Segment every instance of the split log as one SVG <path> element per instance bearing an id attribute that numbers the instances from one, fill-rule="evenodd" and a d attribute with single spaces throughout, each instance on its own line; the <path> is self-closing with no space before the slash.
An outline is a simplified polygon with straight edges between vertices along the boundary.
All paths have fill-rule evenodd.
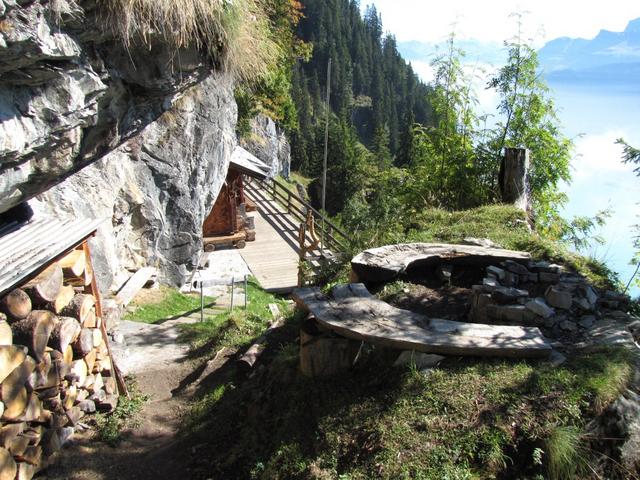
<path id="1" fill-rule="evenodd" d="M 35 368 L 36 363 L 31 357 L 27 356 L 24 361 L 9 374 L 4 380 L 0 386 L 0 397 L 5 406 L 5 410 L 3 415 L 3 419 L 10 420 L 14 420 L 21 416 L 28 406 L 29 398 L 25 385 L 29 377 Z"/>
<path id="2" fill-rule="evenodd" d="M 85 415 L 81 408 L 77 406 L 76 406 L 66 411 L 66 415 L 69 421 L 72 426 L 76 426 L 79 422 L 84 416 Z"/>
<path id="3" fill-rule="evenodd" d="M 65 392 L 63 403 L 64 409 L 67 410 L 73 407 L 78 395 L 78 391 L 76 386 L 72 384 L 72 386 L 68 388 Z"/>
<path id="4" fill-rule="evenodd" d="M 27 293 L 23 290 L 18 288 L 11 291 L 0 301 L 0 310 L 8 316 L 9 320 L 19 320 L 27 317 L 32 309 L 32 304 L 31 299 Z"/>
<path id="5" fill-rule="evenodd" d="M 86 258 L 84 251 L 82 249 L 78 249 L 71 252 L 64 257 L 60 262 L 60 266 L 62 267 L 64 276 L 65 278 L 74 277 L 79 277 L 83 276 L 85 270 Z"/>
<path id="6" fill-rule="evenodd" d="M 69 375 L 72 379 L 72 381 L 75 381 L 77 385 L 82 385 L 86 382 L 87 374 L 87 368 L 86 364 L 82 358 L 81 360 L 77 360 L 72 363 L 70 370 Z"/>
<path id="7" fill-rule="evenodd" d="M 63 408 L 63 403 L 59 393 L 54 396 L 43 400 L 43 407 L 46 411 L 57 412 L 61 411 Z"/>
<path id="8" fill-rule="evenodd" d="M 79 402 L 81 402 L 89 398 L 89 394 L 90 393 L 83 389 L 79 389 L 81 390 L 78 390 L 76 401 Z"/>
<path id="9" fill-rule="evenodd" d="M 83 323 L 89 313 L 95 305 L 95 296 L 88 294 L 80 293 L 75 295 L 69 304 L 64 308 L 62 312 L 64 316 L 69 316 L 75 318 Z"/>
<path id="10" fill-rule="evenodd" d="M 0 346 L 0 382 L 3 382 L 6 377 L 15 369 L 25 361 L 27 351 L 24 347 L 13 345 L 8 346 Z"/>
<path id="11" fill-rule="evenodd" d="M 61 447 L 58 429 L 49 429 L 44 431 L 40 444 L 41 447 L 45 456 L 48 457 L 59 451 Z"/>
<path id="12" fill-rule="evenodd" d="M 103 397 L 97 404 L 97 409 L 102 412 L 110 412 L 114 410 L 117 406 L 118 402 L 118 398 L 119 398 L 117 394 L 110 394 Z M 104 393 L 103 389 L 100 391 Z"/>
<path id="13" fill-rule="evenodd" d="M 62 269 L 58 263 L 54 263 L 47 268 L 34 278 L 27 283 L 23 287 L 30 297 L 34 305 L 43 305 L 55 301 L 63 285 L 63 274 Z"/>
<path id="14" fill-rule="evenodd" d="M 83 357 L 93 350 L 94 346 L 94 329 L 89 329 L 83 328 L 81 331 L 79 336 L 73 345 L 73 348 L 76 353 Z"/>
<path id="15" fill-rule="evenodd" d="M 93 385 L 95 376 L 93 374 L 89 373 L 86 377 L 84 384 L 80 386 L 90 392 L 92 391 L 91 386 Z"/>
<path id="16" fill-rule="evenodd" d="M 20 434 L 27 437 L 30 439 L 30 445 L 35 445 L 39 444 L 43 434 L 45 430 L 42 425 L 33 425 L 28 428 L 24 427 L 26 428 Z"/>
<path id="17" fill-rule="evenodd" d="M 95 402 L 96 402 L 97 407 L 99 407 L 101 403 L 106 402 L 107 396 L 106 392 L 103 390 L 98 390 L 91 395 L 90 395 L 89 399 Z"/>
<path id="18" fill-rule="evenodd" d="M 109 357 L 103 359 L 95 363 L 99 364 L 99 371 L 102 372 L 112 372 L 113 370 L 113 366 Z"/>
<path id="19" fill-rule="evenodd" d="M 98 329 L 92 329 L 93 337 L 93 347 L 96 349 L 100 347 L 104 342 L 102 332 Z"/>
<path id="20" fill-rule="evenodd" d="M 87 366 L 87 368 L 89 372 L 93 372 L 96 362 L 96 357 L 97 353 L 95 349 L 92 349 L 88 354 L 84 356 L 84 360 Z"/>
<path id="21" fill-rule="evenodd" d="M 95 393 L 95 391 L 100 390 L 104 388 L 104 381 L 102 376 L 99 372 L 94 375 L 94 381 L 90 391 L 92 391 L 92 393 Z"/>
<path id="22" fill-rule="evenodd" d="M 73 349 L 71 345 L 68 345 L 64 352 L 63 353 L 63 359 L 65 363 L 70 364 L 72 363 L 74 354 Z"/>
<path id="23" fill-rule="evenodd" d="M 99 326 L 98 323 L 99 318 L 98 318 L 93 310 L 91 310 L 84 319 L 82 323 L 82 327 L 87 328 L 96 328 Z"/>
<path id="24" fill-rule="evenodd" d="M 107 394 L 117 394 L 117 386 L 115 378 L 110 376 L 102 376 L 102 377 L 104 384 L 104 389 Z"/>
<path id="25" fill-rule="evenodd" d="M 34 466 L 38 466 L 41 464 L 42 456 L 42 448 L 39 446 L 28 446 L 23 453 L 19 455 L 15 455 L 17 460 L 21 462 L 25 462 L 29 464 Z"/>
<path id="26" fill-rule="evenodd" d="M 70 364 L 65 361 L 62 354 L 54 350 L 50 352 L 52 365 L 49 371 L 47 379 L 47 383 L 41 388 L 48 388 L 60 385 L 65 377 L 69 374 Z"/>
<path id="27" fill-rule="evenodd" d="M 90 414 L 95 413 L 97 409 L 96 408 L 95 402 L 91 400 L 83 400 L 77 404 L 77 407 L 81 410 L 86 414 Z"/>
<path id="28" fill-rule="evenodd" d="M 47 384 L 49 371 L 51 369 L 52 363 L 50 355 L 44 355 L 43 360 L 37 364 L 35 368 L 29 377 L 27 384 L 29 388 L 33 390 L 37 389 L 48 388 Z"/>
<path id="29" fill-rule="evenodd" d="M 38 467 L 25 462 L 17 463 L 17 474 L 14 480 L 31 480 L 35 475 L 37 473 Z"/>
<path id="30" fill-rule="evenodd" d="M 28 400 L 25 408 L 21 415 L 17 419 L 18 421 L 27 422 L 38 422 L 43 423 L 47 420 L 47 416 L 43 414 L 42 402 L 35 393 L 31 393 Z"/>
<path id="31" fill-rule="evenodd" d="M 13 334 L 10 326 L 8 322 L 4 319 L 0 319 L 0 346 L 8 346 L 13 344 Z"/>
<path id="32" fill-rule="evenodd" d="M 17 471 L 17 466 L 14 460 L 9 451 L 4 448 L 0 448 L 0 480 L 12 480 L 16 477 Z"/>
<path id="33" fill-rule="evenodd" d="M 7 448 L 11 445 L 15 438 L 16 438 L 22 434 L 25 428 L 25 423 L 13 423 L 0 427 L 0 447 Z"/>
<path id="34" fill-rule="evenodd" d="M 48 309 L 52 310 L 57 314 L 61 314 L 64 310 L 70 303 L 73 299 L 75 295 L 75 291 L 72 286 L 68 285 L 62 287 L 58 295 L 54 301 L 48 305 Z"/>
<path id="35" fill-rule="evenodd" d="M 70 421 L 66 414 L 64 410 L 57 410 L 55 414 L 53 412 L 51 420 L 48 425 L 49 428 L 59 429 L 69 425 Z"/>
<path id="36" fill-rule="evenodd" d="M 29 438 L 24 436 L 18 435 L 11 440 L 5 447 L 14 457 L 18 456 L 23 454 L 29 445 Z"/>
<path id="37" fill-rule="evenodd" d="M 58 319 L 52 312 L 45 310 L 35 310 L 30 313 L 28 317 L 12 324 L 11 325 L 14 337 L 14 342 L 28 346 L 30 354 L 34 356 L 37 361 L 41 361 L 45 352 L 49 338 L 58 320 Z"/>
<path id="38" fill-rule="evenodd" d="M 49 340 L 48 345 L 61 353 L 65 353 L 69 345 L 76 340 L 81 331 L 80 323 L 74 317 L 59 317 L 59 321 L 55 326 L 51 333 Z"/>

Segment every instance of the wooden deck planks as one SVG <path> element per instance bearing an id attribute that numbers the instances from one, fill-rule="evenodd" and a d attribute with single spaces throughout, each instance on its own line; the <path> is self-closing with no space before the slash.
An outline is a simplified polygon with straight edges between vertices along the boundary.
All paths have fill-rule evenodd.
<path id="1" fill-rule="evenodd" d="M 289 293 L 297 286 L 298 274 L 297 232 L 296 221 L 282 209 L 278 203 L 268 198 L 266 194 L 260 196 L 247 192 L 248 196 L 257 204 L 258 211 L 254 213 L 256 240 L 248 243 L 244 249 L 239 250 L 241 255 L 258 281 L 264 289 L 270 292 Z"/>

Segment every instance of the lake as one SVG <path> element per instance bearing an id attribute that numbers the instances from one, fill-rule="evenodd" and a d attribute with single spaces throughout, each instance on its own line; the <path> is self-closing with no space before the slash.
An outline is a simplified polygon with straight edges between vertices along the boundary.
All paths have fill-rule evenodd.
<path id="1" fill-rule="evenodd" d="M 605 245 L 594 245 L 586 252 L 604 261 L 613 269 L 619 273 L 622 281 L 626 284 L 635 268 L 628 264 L 633 255 L 631 227 L 640 222 L 640 178 L 634 175 L 632 167 L 621 163 L 622 148 L 614 143 L 617 138 L 623 137 L 632 145 L 640 147 L 640 82 L 614 83 L 595 85 L 584 85 L 577 82 L 550 83 L 565 134 L 573 138 L 576 145 L 576 156 L 572 162 L 573 182 L 562 187 L 571 199 L 562 212 L 568 218 L 577 215 L 593 216 L 598 210 L 609 208 L 614 212 L 599 234 L 605 239 Z M 640 288 L 634 287 L 631 294 L 640 296 Z"/>

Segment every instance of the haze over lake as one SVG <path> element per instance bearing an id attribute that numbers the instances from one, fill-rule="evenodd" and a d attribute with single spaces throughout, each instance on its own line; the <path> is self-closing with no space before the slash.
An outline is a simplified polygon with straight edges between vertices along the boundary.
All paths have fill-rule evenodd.
<path id="1" fill-rule="evenodd" d="M 563 187 L 570 199 L 563 212 L 569 218 L 575 215 L 592 215 L 599 210 L 610 208 L 614 211 L 601 233 L 606 242 L 604 246 L 594 245 L 589 253 L 604 261 L 621 275 L 621 279 L 626 283 L 633 273 L 634 267 L 628 264 L 633 255 L 631 226 L 640 222 L 640 179 L 634 175 L 632 167 L 621 163 L 622 148 L 614 143 L 617 138 L 623 137 L 633 145 L 640 145 L 640 84 L 629 82 L 618 82 L 587 84 L 578 81 L 550 82 L 566 135 L 575 137 L 576 155 L 572 163 L 573 171 L 573 182 Z M 633 292 L 636 296 L 640 291 L 636 287 Z"/>

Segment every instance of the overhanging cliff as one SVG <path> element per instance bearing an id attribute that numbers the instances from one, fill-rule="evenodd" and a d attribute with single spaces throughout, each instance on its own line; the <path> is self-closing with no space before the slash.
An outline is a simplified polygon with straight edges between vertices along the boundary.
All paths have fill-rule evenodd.
<path id="1" fill-rule="evenodd" d="M 61 217 L 103 217 L 107 219 L 99 231 L 97 253 L 102 290 L 109 288 L 116 272 L 149 264 L 157 266 L 165 280 L 178 284 L 201 246 L 201 226 L 223 182 L 235 143 L 236 106 L 233 96 L 233 77 L 216 66 L 215 56 L 194 46 L 175 47 L 166 43 L 160 35 L 140 41 L 123 42 L 107 28 L 111 20 L 102 2 L 59 0 L 22 1 L 0 0 L 0 214 L 29 199 L 36 211 Z"/>

